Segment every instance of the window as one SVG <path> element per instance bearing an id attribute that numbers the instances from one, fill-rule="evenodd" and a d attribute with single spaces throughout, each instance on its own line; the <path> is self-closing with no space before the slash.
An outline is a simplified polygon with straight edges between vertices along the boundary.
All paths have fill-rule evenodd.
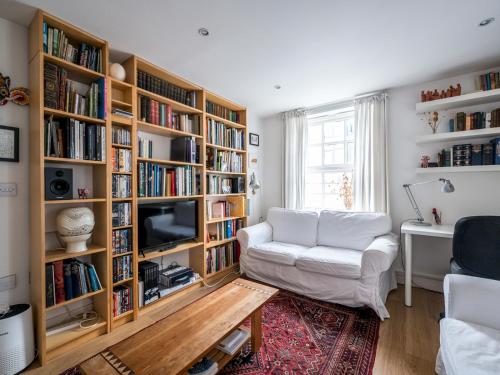
<path id="1" fill-rule="evenodd" d="M 306 174 L 305 209 L 352 209 L 352 183 L 354 148 L 354 109 L 350 107 L 338 113 L 308 118 L 308 144 L 306 152 Z"/>

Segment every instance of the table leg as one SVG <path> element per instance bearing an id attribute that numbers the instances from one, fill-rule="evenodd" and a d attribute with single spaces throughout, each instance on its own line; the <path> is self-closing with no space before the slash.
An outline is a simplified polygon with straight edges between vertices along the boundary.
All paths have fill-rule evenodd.
<path id="1" fill-rule="evenodd" d="M 405 305 L 411 308 L 412 304 L 412 234 L 405 234 L 405 275 Z"/>
<path id="2" fill-rule="evenodd" d="M 253 312 L 251 316 L 251 349 L 253 353 L 257 353 L 260 349 L 262 341 L 262 312 L 261 308 L 259 308 Z"/>

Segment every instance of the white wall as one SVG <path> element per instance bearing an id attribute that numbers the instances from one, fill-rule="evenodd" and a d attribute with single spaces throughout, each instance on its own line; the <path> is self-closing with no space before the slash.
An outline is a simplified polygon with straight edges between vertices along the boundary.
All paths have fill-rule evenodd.
<path id="1" fill-rule="evenodd" d="M 453 224 L 463 216 L 492 214 L 500 216 L 500 173 L 457 173 L 417 176 L 415 170 L 422 154 L 434 155 L 444 147 L 449 147 L 454 144 L 415 145 L 416 135 L 431 134 L 430 128 L 421 121 L 415 110 L 415 105 L 420 99 L 421 90 L 438 88 L 443 89 L 452 84 L 461 83 L 464 93 L 475 90 L 474 81 L 479 72 L 452 78 L 393 89 L 389 90 L 389 178 L 391 213 L 394 233 L 399 233 L 399 226 L 403 220 L 416 217 L 401 185 L 441 177 L 451 179 L 457 190 L 451 194 L 442 194 L 438 184 L 419 186 L 415 191 L 415 195 L 426 220 L 431 221 L 431 211 L 434 206 L 443 212 L 443 224 Z M 413 267 L 415 283 L 433 289 L 440 289 L 442 277 L 449 269 L 449 262 L 451 255 L 451 241 L 445 239 L 415 238 Z M 264 171 L 264 183 L 263 213 L 271 206 L 281 206 L 282 172 L 282 127 L 279 114 L 261 119 L 267 147 L 264 151 L 265 164 Z M 490 110 L 500 105 L 497 103 L 491 106 L 468 108 L 471 112 L 477 110 Z M 448 124 L 447 120 L 440 125 L 439 131 L 444 131 Z M 402 269 L 399 259 L 397 268 Z"/>
<path id="2" fill-rule="evenodd" d="M 0 304 L 9 304 L 25 302 L 29 302 L 28 278 L 29 272 L 29 225 L 28 146 L 28 136 L 29 120 L 28 107 L 22 107 L 9 103 L 5 106 L 0 107 L 0 125 L 20 127 L 20 163 L 0 162 L 0 183 L 17 183 L 18 193 L 16 197 L 0 197 L 0 277 L 16 274 L 17 284 L 16 288 L 5 292 L 0 292 Z M 11 76 L 11 87 L 21 86 L 28 87 L 28 34 L 26 28 L 0 18 L 0 72 L 5 76 Z"/>
<path id="3" fill-rule="evenodd" d="M 248 150 L 247 160 L 249 168 L 248 169 L 248 178 L 247 185 L 250 208 L 250 216 L 248 222 L 249 226 L 258 223 L 262 215 L 263 199 L 265 185 L 264 184 L 264 160 L 266 159 L 264 153 L 265 148 L 264 143 L 265 138 L 263 131 L 263 124 L 249 109 L 247 113 L 247 119 L 248 133 L 255 133 L 259 135 L 259 146 L 255 146 L 249 145 Z M 264 186 L 253 194 L 248 184 L 250 180 L 250 176 L 254 172 L 256 176 Z M 256 160 L 256 162 L 252 162 L 252 160 Z"/>

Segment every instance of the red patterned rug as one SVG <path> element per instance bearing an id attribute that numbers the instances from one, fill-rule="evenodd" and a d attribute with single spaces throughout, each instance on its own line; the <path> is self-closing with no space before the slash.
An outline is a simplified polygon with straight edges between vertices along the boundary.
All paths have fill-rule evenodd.
<path id="1" fill-rule="evenodd" d="M 281 290 L 279 295 L 275 297 L 263 307 L 263 342 L 260 352 L 256 355 L 251 355 L 248 348 L 225 367 L 221 373 L 226 374 L 267 375 L 273 374 L 306 374 L 363 375 L 372 374 L 378 339 L 380 320 L 371 309 L 354 309 L 315 300 Z"/>
<path id="2" fill-rule="evenodd" d="M 285 291 L 281 292 L 264 306 L 262 320 L 263 340 L 260 352 L 255 355 L 251 354 L 248 346 L 222 370 L 221 374 L 244 375 L 301 375 L 305 374 L 352 375 L 368 375 L 372 374 L 378 340 L 380 320 L 371 309 L 355 309 L 319 301 Z M 66 371 L 63 375 L 81 375 L 77 367 Z"/>

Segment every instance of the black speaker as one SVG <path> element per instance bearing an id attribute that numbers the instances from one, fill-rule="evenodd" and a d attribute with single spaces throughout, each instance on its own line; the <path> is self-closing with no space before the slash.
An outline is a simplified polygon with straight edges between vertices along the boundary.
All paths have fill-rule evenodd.
<path id="1" fill-rule="evenodd" d="M 45 167 L 45 200 L 60 200 L 73 199 L 73 170 L 68 168 L 59 168 Z"/>

